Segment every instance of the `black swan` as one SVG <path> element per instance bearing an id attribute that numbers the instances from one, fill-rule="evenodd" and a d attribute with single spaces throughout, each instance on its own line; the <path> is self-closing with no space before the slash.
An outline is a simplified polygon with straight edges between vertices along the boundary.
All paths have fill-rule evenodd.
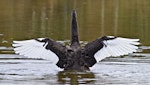
<path id="1" fill-rule="evenodd" d="M 89 67 L 91 67 L 96 63 L 107 57 L 111 57 L 112 56 L 116 57 L 117 56 L 126 55 L 130 53 L 137 52 L 138 47 L 137 45 L 141 44 L 139 43 L 139 39 L 134 39 L 124 38 L 112 36 L 104 36 L 93 41 L 88 43 L 83 47 L 80 44 L 78 36 L 78 29 L 76 17 L 76 12 L 74 9 L 72 12 L 72 16 L 71 35 L 71 43 L 69 47 L 65 46 L 60 43 L 48 38 L 40 38 L 28 40 L 18 41 L 13 41 L 14 52 L 20 55 L 26 56 L 30 58 L 40 58 L 49 60 L 56 64 L 59 67 L 64 69 L 65 70 L 74 70 L 81 71 L 90 70 Z"/>

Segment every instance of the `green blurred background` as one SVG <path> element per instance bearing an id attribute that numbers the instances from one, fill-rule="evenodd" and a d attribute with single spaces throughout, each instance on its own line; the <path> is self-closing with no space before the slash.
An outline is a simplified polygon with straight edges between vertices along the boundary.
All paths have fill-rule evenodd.
<path id="1" fill-rule="evenodd" d="M 142 46 L 143 45 L 150 45 L 150 0 L 0 0 L 0 46 L 11 47 L 11 44 L 13 40 L 21 40 L 42 37 L 47 37 L 51 38 L 55 40 L 69 40 L 70 38 L 70 33 L 71 11 L 76 8 L 78 18 L 79 32 L 80 40 L 85 41 L 91 41 L 99 37 L 106 35 L 113 35 L 117 36 L 133 38 L 137 38 L 141 39 Z"/>

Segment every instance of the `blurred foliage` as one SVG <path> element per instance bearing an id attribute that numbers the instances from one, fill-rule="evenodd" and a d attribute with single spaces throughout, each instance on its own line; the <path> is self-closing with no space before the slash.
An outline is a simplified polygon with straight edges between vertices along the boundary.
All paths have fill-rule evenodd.
<path id="1" fill-rule="evenodd" d="M 71 10 L 76 9 L 78 15 L 79 35 L 81 40 L 84 41 L 90 41 L 95 39 L 104 35 L 112 35 L 133 38 L 140 38 L 142 43 L 142 45 L 150 45 L 150 34 L 149 36 L 150 30 L 150 17 L 150 1 L 148 0 L 93 0 L 40 0 L 0 0 L 0 46 L 11 46 L 11 44 L 13 40 L 19 40 L 35 38 L 42 37 L 48 37 L 52 38 L 56 40 L 69 40 L 70 38 L 70 32 Z"/>

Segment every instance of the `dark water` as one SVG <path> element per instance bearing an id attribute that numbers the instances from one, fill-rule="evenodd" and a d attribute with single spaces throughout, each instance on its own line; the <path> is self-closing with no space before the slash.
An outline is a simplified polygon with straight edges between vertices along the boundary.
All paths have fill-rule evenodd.
<path id="1" fill-rule="evenodd" d="M 62 84 L 71 85 L 81 85 L 85 84 L 94 85 L 92 84 L 99 85 L 150 85 L 150 23 L 150 0 L 93 0 L 34 0 L 0 0 L 0 85 L 36 85 L 34 84 L 43 85 L 51 85 L 56 84 L 64 85 Z M 50 61 L 43 60 L 29 59 L 14 54 L 11 44 L 13 40 L 21 40 L 34 38 L 45 37 L 49 37 L 55 40 L 66 41 L 70 40 L 70 29 L 71 13 L 72 9 L 76 9 L 78 15 L 79 35 L 81 41 L 91 41 L 95 39 L 104 35 L 112 35 L 124 37 L 135 38 L 139 38 L 141 43 L 139 51 L 141 53 L 136 53 L 121 57 L 117 58 L 108 58 L 101 62 L 97 64 L 92 68 L 90 72 L 81 72 L 83 73 L 75 72 L 68 72 L 58 71 L 58 69 L 53 69 L 57 66 L 53 66 Z"/>

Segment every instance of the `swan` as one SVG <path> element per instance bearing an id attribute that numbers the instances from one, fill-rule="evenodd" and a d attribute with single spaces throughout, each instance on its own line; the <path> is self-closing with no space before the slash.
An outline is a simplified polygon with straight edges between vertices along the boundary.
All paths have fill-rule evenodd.
<path id="1" fill-rule="evenodd" d="M 139 39 L 135 39 L 125 38 L 113 36 L 104 36 L 86 44 L 85 46 L 81 46 L 78 36 L 78 29 L 76 12 L 74 9 L 72 12 L 71 32 L 71 39 L 70 46 L 66 46 L 62 44 L 61 43 L 49 38 L 39 38 L 27 40 L 17 41 L 13 41 L 13 43 L 12 45 L 14 48 L 15 53 L 21 55 L 25 56 L 29 58 L 40 58 L 44 59 L 49 60 L 54 64 L 61 68 L 65 70 L 72 70 L 83 71 L 90 70 L 90 66 L 91 67 L 98 62 L 99 62 L 107 57 L 115 57 L 120 56 L 127 55 L 130 53 L 137 52 L 138 46 L 140 43 L 139 44 Z"/>

